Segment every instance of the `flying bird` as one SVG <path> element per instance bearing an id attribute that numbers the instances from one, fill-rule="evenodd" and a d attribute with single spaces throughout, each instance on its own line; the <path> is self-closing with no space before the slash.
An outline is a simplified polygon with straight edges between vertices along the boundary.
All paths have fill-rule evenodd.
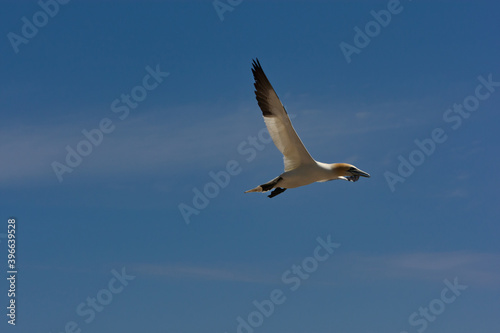
<path id="1" fill-rule="evenodd" d="M 268 197 L 272 198 L 288 189 L 307 185 L 316 182 L 324 182 L 337 179 L 342 179 L 352 182 L 356 182 L 361 177 L 370 177 L 370 175 L 354 166 L 346 163 L 336 163 L 330 164 L 319 162 L 313 159 L 303 144 L 293 127 L 290 118 L 263 70 L 258 59 L 254 59 L 253 63 L 252 74 L 253 72 L 256 98 L 263 115 L 265 123 L 274 143 L 284 156 L 284 172 L 279 176 L 264 184 L 258 186 L 245 192 L 265 192 L 273 190 Z"/>

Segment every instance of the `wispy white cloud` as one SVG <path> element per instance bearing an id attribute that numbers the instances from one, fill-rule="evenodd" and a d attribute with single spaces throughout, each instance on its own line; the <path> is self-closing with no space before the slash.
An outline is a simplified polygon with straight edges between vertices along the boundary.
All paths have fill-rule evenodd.
<path id="1" fill-rule="evenodd" d="M 462 188 L 456 188 L 452 190 L 451 190 L 446 193 L 445 194 L 446 197 L 451 198 L 465 198 L 469 196 L 467 190 L 466 190 Z"/>
<path id="2" fill-rule="evenodd" d="M 199 105 L 189 105 L 172 109 L 150 110 L 132 114 L 124 121 L 119 120 L 111 111 L 102 116 L 110 118 L 116 127 L 112 133 L 105 135 L 102 144 L 93 148 L 93 152 L 83 159 L 82 164 L 69 176 L 123 174 L 148 174 L 172 172 L 224 166 L 228 160 L 238 157 L 237 146 L 250 135 L 255 135 L 264 125 L 257 105 L 252 102 L 233 106 Z M 20 126 L 3 129 L 0 135 L 0 155 L 4 161 L 0 166 L 0 183 L 5 184 L 43 180 L 58 181 L 51 167 L 52 161 L 64 162 L 67 153 L 64 147 L 68 145 L 74 148 L 84 137 L 81 132 L 84 129 L 90 130 L 96 127 L 101 119 L 83 119 L 81 113 L 77 119 L 66 119 L 64 123 L 40 125 L 36 127 Z M 398 110 L 404 106 L 400 104 L 391 105 L 385 104 L 369 108 L 361 106 L 309 106 L 304 108 L 299 104 L 292 113 L 298 115 L 294 122 L 305 142 L 314 142 L 315 138 L 320 138 L 323 143 L 340 136 L 359 138 L 364 135 L 389 129 L 395 129 L 408 125 L 408 121 L 398 116 Z M 351 154 L 349 161 L 356 161 L 356 154 Z M 172 114 L 183 115 L 172 118 Z M 319 149 L 316 144 L 311 148 Z"/>
<path id="3" fill-rule="evenodd" d="M 208 116 L 204 119 L 172 120 L 167 115 L 173 112 L 190 113 L 184 108 L 179 110 L 162 110 L 131 116 L 125 121 L 117 120 L 112 113 L 102 116 L 111 118 L 115 127 L 113 132 L 105 135 L 101 144 L 93 149 L 91 154 L 83 158 L 83 162 L 68 176 L 73 177 L 78 174 L 97 175 L 166 172 L 170 170 L 181 170 L 187 166 L 191 169 L 201 167 L 209 167 L 221 161 L 225 164 L 231 153 L 236 153 L 236 145 L 244 138 L 243 133 L 248 132 L 248 124 L 244 121 L 245 111 L 241 107 L 237 112 L 213 117 Z M 20 125 L 2 129 L 0 136 L 0 155 L 2 159 L 0 166 L 0 183 L 6 184 L 51 179 L 58 182 L 50 163 L 57 161 L 64 164 L 66 156 L 66 145 L 76 149 L 76 145 L 85 138 L 81 132 L 83 129 L 90 130 L 98 126 L 100 119 L 79 119 L 64 123 L 40 125 L 36 127 Z M 222 114 L 205 106 L 207 114 L 213 113 Z M 202 106 L 192 106 L 198 110 Z M 178 117 L 182 119 L 190 119 L 187 117 Z"/>
<path id="4" fill-rule="evenodd" d="M 306 124 L 304 133 L 314 133 L 324 137 L 355 136 L 393 129 L 397 129 L 417 125 L 424 122 L 425 118 L 412 111 L 415 111 L 416 106 L 410 103 L 395 102 L 393 103 L 385 103 L 373 105 L 346 104 L 317 106 L 311 110 L 307 105 L 299 109 L 298 114 L 308 115 L 301 120 L 302 123 Z"/>
<path id="5" fill-rule="evenodd" d="M 328 262 L 324 264 L 324 269 L 330 271 L 327 283 L 317 280 L 311 283 L 326 285 L 344 285 L 352 283 L 359 283 L 367 280 L 372 281 L 441 281 L 445 278 L 459 276 L 461 280 L 472 286 L 490 288 L 500 288 L 500 254 L 467 252 L 424 252 L 400 254 L 374 255 L 358 253 L 337 254 Z M 227 281 L 251 283 L 278 283 L 281 276 L 278 268 L 282 263 L 263 263 L 243 266 L 235 263 L 227 263 L 223 264 L 203 265 L 191 264 L 168 265 L 160 264 L 131 264 L 127 265 L 136 271 L 154 278 L 175 278 L 217 281 Z M 290 268 L 285 265 L 281 267 L 283 271 Z"/>
<path id="6" fill-rule="evenodd" d="M 270 278 L 261 273 L 255 275 L 255 271 L 235 265 L 222 267 L 218 265 L 211 266 L 191 265 L 174 265 L 152 264 L 141 264 L 132 264 L 128 266 L 135 271 L 139 272 L 143 275 L 158 278 L 189 279 L 216 281 L 246 282 L 255 283 L 263 283 L 270 282 Z"/>
<path id="7" fill-rule="evenodd" d="M 41 128 L 26 126 L 19 126 L 21 127 L 3 129 L 0 133 L 0 156 L 2 156 L 2 161 L 0 165 L 0 182 L 5 183 L 9 182 L 18 183 L 21 181 L 30 181 L 47 175 L 51 161 L 51 156 L 55 156 L 58 152 L 58 141 L 56 132 L 68 137 L 71 134 L 63 129 L 51 126 L 46 128 Z"/>
<path id="8" fill-rule="evenodd" d="M 450 151 L 457 155 L 456 156 L 464 160 L 468 160 L 480 156 L 484 155 L 487 150 L 484 143 L 480 140 L 474 140 L 462 145 L 453 147 Z"/>
<path id="9" fill-rule="evenodd" d="M 400 254 L 379 255 L 359 254 L 348 254 L 341 257 L 339 266 L 345 269 L 350 269 L 353 277 L 361 279 L 368 279 L 391 280 L 395 279 L 416 280 L 434 280 L 438 281 L 450 276 L 459 276 L 463 280 L 474 286 L 500 288 L 500 254 L 458 251 L 456 252 L 424 252 Z"/>

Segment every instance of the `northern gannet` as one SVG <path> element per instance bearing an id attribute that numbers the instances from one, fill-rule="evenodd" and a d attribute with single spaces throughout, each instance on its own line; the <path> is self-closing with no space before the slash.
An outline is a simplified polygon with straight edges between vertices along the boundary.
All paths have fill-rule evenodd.
<path id="1" fill-rule="evenodd" d="M 370 175 L 352 165 L 345 163 L 338 163 L 328 164 L 316 161 L 311 156 L 303 144 L 293 127 L 290 119 L 285 109 L 264 72 L 257 58 L 253 63 L 252 74 L 253 72 L 256 98 L 263 115 L 266 126 L 276 146 L 284 156 L 284 173 L 270 181 L 245 192 L 265 192 L 274 189 L 268 197 L 271 198 L 283 192 L 289 188 L 294 188 L 310 184 L 314 182 L 324 182 L 337 179 L 341 179 L 353 182 L 355 182 L 361 177 L 370 177 Z"/>

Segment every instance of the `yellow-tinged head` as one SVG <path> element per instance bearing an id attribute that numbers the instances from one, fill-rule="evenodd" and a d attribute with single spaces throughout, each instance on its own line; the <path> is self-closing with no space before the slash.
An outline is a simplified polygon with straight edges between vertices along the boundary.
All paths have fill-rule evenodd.
<path id="1" fill-rule="evenodd" d="M 361 177 L 369 177 L 371 176 L 367 173 L 350 164 L 344 163 L 333 163 L 335 164 L 331 164 L 332 172 L 333 170 L 338 177 L 338 178 L 354 182 L 358 180 Z"/>

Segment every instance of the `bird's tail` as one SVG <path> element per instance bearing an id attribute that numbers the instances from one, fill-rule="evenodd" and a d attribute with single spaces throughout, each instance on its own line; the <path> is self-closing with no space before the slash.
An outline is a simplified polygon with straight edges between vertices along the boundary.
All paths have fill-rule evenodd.
<path id="1" fill-rule="evenodd" d="M 259 192 L 264 192 L 262 188 L 262 186 L 258 185 L 260 186 L 258 186 L 255 188 L 245 191 L 244 193 Z"/>
<path id="2" fill-rule="evenodd" d="M 245 193 L 256 192 L 266 192 L 276 187 L 278 184 L 282 179 L 282 178 L 283 177 L 279 176 L 274 179 L 270 181 L 267 183 L 260 185 L 255 188 L 245 191 Z"/>

